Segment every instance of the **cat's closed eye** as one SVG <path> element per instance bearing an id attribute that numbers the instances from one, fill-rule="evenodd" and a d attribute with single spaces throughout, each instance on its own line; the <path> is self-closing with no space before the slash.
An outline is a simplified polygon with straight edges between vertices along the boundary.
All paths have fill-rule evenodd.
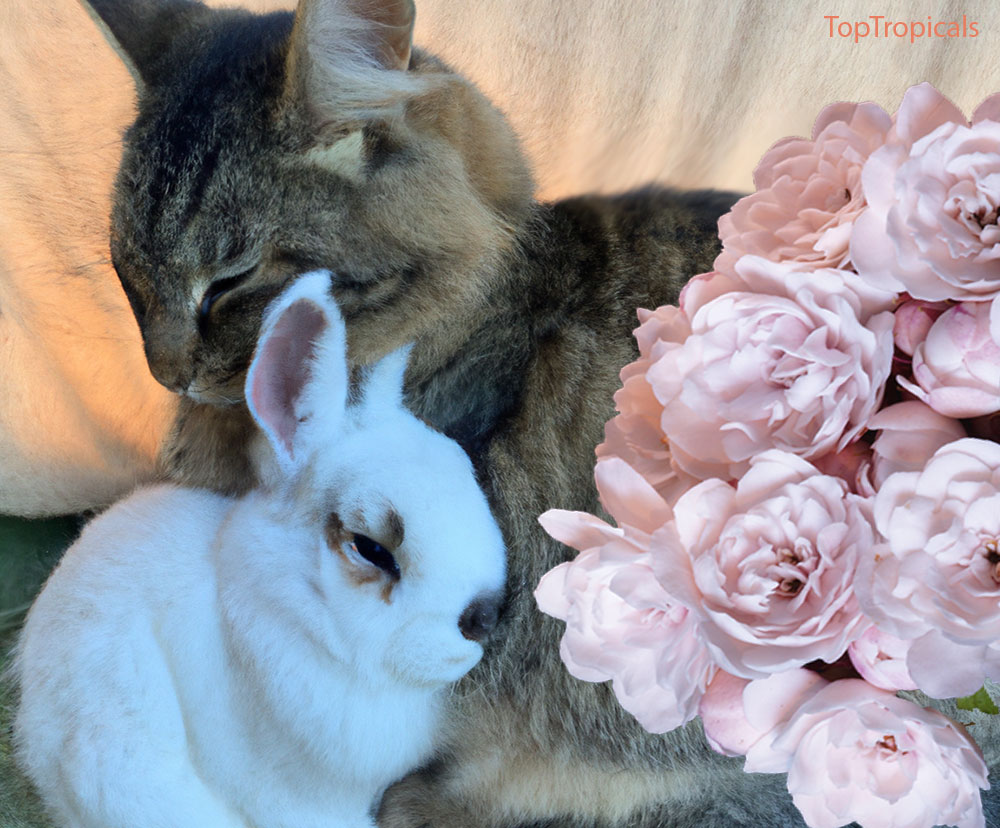
<path id="1" fill-rule="evenodd" d="M 198 318 L 199 328 L 203 331 L 210 323 L 212 310 L 216 303 L 223 297 L 239 286 L 245 283 L 248 279 L 257 269 L 257 265 L 256 265 L 236 275 L 219 279 L 211 283 L 204 294 L 199 307 Z"/>

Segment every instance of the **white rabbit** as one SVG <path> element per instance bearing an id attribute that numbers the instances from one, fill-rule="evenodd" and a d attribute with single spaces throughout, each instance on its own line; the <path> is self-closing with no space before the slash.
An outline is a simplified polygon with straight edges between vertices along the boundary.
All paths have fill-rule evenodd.
<path id="1" fill-rule="evenodd" d="M 406 349 L 379 361 L 350 396 L 343 321 L 327 290 L 329 274 L 317 272 L 294 281 L 268 311 L 246 384 L 246 399 L 263 434 L 254 452 L 262 485 L 240 500 L 165 484 L 141 489 L 90 523 L 55 571 L 27 617 L 14 669 L 22 691 L 15 727 L 20 761 L 59 823 L 74 828 L 248 828 L 372 826 L 371 809 L 383 789 L 431 753 L 441 695 L 482 657 L 481 641 L 496 624 L 504 575 L 504 545 L 468 459 L 456 443 L 433 431 L 404 409 L 400 400 Z"/>

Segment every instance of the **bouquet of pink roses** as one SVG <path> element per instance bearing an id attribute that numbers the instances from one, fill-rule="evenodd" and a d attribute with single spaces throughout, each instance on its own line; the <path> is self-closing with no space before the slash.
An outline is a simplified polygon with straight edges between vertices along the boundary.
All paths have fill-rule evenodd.
<path id="1" fill-rule="evenodd" d="M 786 772 L 792 798 L 812 828 L 858 823 L 867 827 L 984 826 L 979 790 L 988 787 L 982 753 L 960 724 L 895 694 L 916 688 L 937 699 L 972 694 L 988 679 L 1000 680 L 1000 442 L 993 418 L 1000 408 L 1000 94 L 985 101 L 969 120 L 930 85 L 911 87 L 894 118 L 874 104 L 836 104 L 820 113 L 811 140 L 785 139 L 768 151 L 755 172 L 756 190 L 719 221 L 723 249 L 713 272 L 693 278 L 674 306 L 639 312 L 639 359 L 626 367 L 594 472 L 601 499 L 616 528 L 591 515 L 553 510 L 539 518 L 548 533 L 581 553 L 544 576 L 535 593 L 540 609 L 567 622 L 560 653 L 570 673 L 586 681 L 611 681 L 619 701 L 647 730 L 664 733 L 701 715 L 709 743 L 723 754 L 744 755 L 746 772 Z"/>

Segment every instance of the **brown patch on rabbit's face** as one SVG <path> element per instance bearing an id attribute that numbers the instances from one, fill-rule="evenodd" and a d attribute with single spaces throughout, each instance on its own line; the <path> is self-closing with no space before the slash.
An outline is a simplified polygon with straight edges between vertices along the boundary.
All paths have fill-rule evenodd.
<path id="1" fill-rule="evenodd" d="M 371 584 L 381 584 L 380 593 L 381 601 L 390 605 L 394 588 L 399 582 L 402 576 L 393 576 L 366 561 L 362 564 L 358 559 L 360 554 L 356 542 L 357 534 L 381 538 L 378 542 L 393 553 L 397 550 L 402 541 L 402 524 L 397 513 L 390 509 L 385 522 L 385 529 L 377 534 L 368 528 L 367 521 L 363 513 L 352 514 L 351 525 L 360 527 L 356 530 L 347 528 L 337 512 L 330 512 L 325 522 L 325 540 L 331 551 L 338 555 L 345 574 L 354 587 L 361 588 Z M 353 553 L 348 551 L 353 546 Z M 392 542 L 398 538 L 398 542 Z"/>
<path id="2" fill-rule="evenodd" d="M 290 98 L 285 76 L 292 16 L 218 13 L 192 37 L 181 31 L 170 48 L 183 56 L 184 72 L 166 76 L 141 96 L 139 117 L 127 134 L 112 218 L 112 258 L 140 327 L 150 368 L 161 384 L 213 405 L 238 402 L 264 308 L 292 276 L 316 268 L 333 272 L 332 291 L 347 318 L 352 361 L 367 363 L 428 331 L 442 332 L 442 320 L 462 318 L 462 308 L 478 297 L 484 272 L 509 245 L 530 204 L 531 184 L 514 139 L 500 115 L 472 87 L 432 59 L 414 53 L 409 71 L 427 77 L 425 87 L 390 117 L 352 120 L 318 134 L 307 103 Z"/>

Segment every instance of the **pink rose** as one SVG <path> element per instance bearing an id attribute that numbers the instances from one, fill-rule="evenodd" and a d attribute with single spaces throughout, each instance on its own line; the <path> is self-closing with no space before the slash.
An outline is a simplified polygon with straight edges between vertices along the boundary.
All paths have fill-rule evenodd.
<path id="1" fill-rule="evenodd" d="M 906 669 L 906 662 L 911 642 L 899 638 L 872 626 L 859 638 L 852 642 L 848 649 L 850 660 L 859 673 L 867 682 L 881 689 L 890 691 L 905 690 L 916 690 L 917 686 Z"/>
<path id="2" fill-rule="evenodd" d="M 728 756 L 745 755 L 753 745 L 774 731 L 777 726 L 787 720 L 803 702 L 828 682 L 811 670 L 798 668 L 785 672 L 774 674 L 765 679 L 750 681 L 733 676 L 721 670 L 714 676 L 698 707 L 707 741 L 714 750 Z"/>
<path id="3" fill-rule="evenodd" d="M 1000 663 L 995 663 L 984 650 L 1000 638 L 1000 444 L 966 437 L 939 448 L 920 472 L 898 472 L 885 479 L 874 498 L 874 521 L 884 541 L 876 545 L 870 554 L 861 557 L 855 586 L 864 611 L 883 629 L 901 638 L 916 639 L 907 658 L 907 668 L 919 688 L 931 695 L 963 695 L 976 691 L 984 677 L 1000 678 Z M 968 670 L 943 672 L 934 664 L 936 657 L 969 664 Z M 932 632 L 941 633 L 921 642 L 921 638 Z"/>
<path id="4" fill-rule="evenodd" d="M 983 120 L 990 120 L 1000 122 L 1000 94 L 994 94 L 983 101 L 976 109 L 973 113 L 972 122 L 977 123 Z"/>
<path id="5" fill-rule="evenodd" d="M 597 458 L 620 457 L 640 473 L 667 502 L 672 504 L 688 488 L 698 481 L 679 469 L 671 456 L 661 427 L 662 405 L 656 398 L 646 378 L 649 365 L 659 357 L 669 342 L 683 336 L 688 327 L 674 307 L 664 307 L 653 311 L 639 309 L 640 326 L 634 333 L 638 342 L 640 357 L 624 367 L 620 374 L 623 385 L 615 394 L 614 398 L 618 414 L 605 425 L 605 441 L 596 448 Z"/>
<path id="6" fill-rule="evenodd" d="M 973 417 L 1000 411 L 1000 348 L 990 334 L 990 304 L 965 302 L 946 310 L 931 326 L 924 342 L 917 345 L 913 355 L 913 374 L 917 386 L 900 377 L 900 384 L 941 414 L 957 418 Z"/>
<path id="7" fill-rule="evenodd" d="M 874 315 L 893 310 L 899 298 L 895 293 L 871 285 L 852 271 L 832 268 L 810 268 L 795 262 L 774 263 L 757 256 L 748 255 L 734 262 L 732 268 L 725 271 L 714 271 L 697 275 L 689 280 L 681 291 L 678 304 L 688 319 L 692 318 L 702 307 L 725 294 L 736 292 L 747 292 L 796 297 L 801 293 L 809 295 L 836 295 L 848 303 L 858 318 L 865 323 Z M 817 281 L 812 283 L 805 277 L 817 274 Z"/>
<path id="8" fill-rule="evenodd" d="M 544 575 L 534 593 L 540 610 L 567 623 L 559 651 L 568 671 L 577 678 L 593 682 L 610 680 L 619 703 L 650 732 L 667 732 L 694 718 L 701 696 L 717 669 L 694 630 L 693 620 L 687 610 L 670 600 L 653 575 L 648 547 L 649 535 L 669 514 L 669 507 L 639 474 L 618 458 L 599 461 L 595 474 L 605 504 L 624 526 L 617 529 L 588 514 L 551 509 L 538 519 L 549 535 L 582 552 L 571 562 L 561 564 Z"/>
<path id="9" fill-rule="evenodd" d="M 747 772 L 788 772 L 788 790 L 810 828 L 836 828 L 855 821 L 868 828 L 929 828 L 943 823 L 961 828 L 983 828 L 984 824 L 979 788 L 988 788 L 986 766 L 977 746 L 958 725 L 934 710 L 923 708 L 856 679 L 832 682 L 810 696 L 789 719 L 749 749 L 745 765 Z"/>
<path id="10" fill-rule="evenodd" d="M 886 407 L 873 416 L 869 422 L 869 428 L 880 431 L 873 444 L 872 481 L 877 489 L 889 475 L 901 471 L 920 471 L 935 452 L 946 444 L 965 437 L 965 430 L 957 420 L 939 414 L 924 403 L 917 401 L 906 401 Z"/>
<path id="11" fill-rule="evenodd" d="M 903 302 L 897 308 L 894 314 L 894 341 L 897 348 L 907 355 L 912 357 L 917 346 L 925 340 L 933 322 L 948 308 L 949 303 L 943 302 L 931 302 L 910 299 Z"/>
<path id="12" fill-rule="evenodd" d="M 848 244 L 851 225 L 865 206 L 861 183 L 861 170 L 870 153 L 882 144 L 892 121 L 880 107 L 871 103 L 854 104 L 838 103 L 823 110 L 815 123 L 811 141 L 795 138 L 786 139 L 773 146 L 762 158 L 754 173 L 756 192 L 738 201 L 731 211 L 719 220 L 719 233 L 724 249 L 716 263 L 716 270 L 728 270 L 743 254 L 759 255 L 775 261 L 798 261 L 812 268 L 843 267 L 848 259 Z"/>
<path id="13" fill-rule="evenodd" d="M 992 337 L 995 342 L 1000 343 L 1000 294 L 990 302 L 990 332 Z"/>
<path id="14" fill-rule="evenodd" d="M 755 457 L 735 488 L 720 480 L 707 480 L 682 495 L 675 506 L 675 518 L 652 536 L 653 566 L 662 585 L 676 600 L 689 608 L 697 621 L 699 632 L 719 665 L 728 672 L 743 678 L 760 678 L 819 659 L 834 662 L 867 625 L 852 590 L 857 559 L 873 545 L 874 537 L 866 499 L 850 493 L 844 480 L 820 474 L 812 465 L 786 452 L 769 451 Z"/>
<path id="15" fill-rule="evenodd" d="M 996 224 L 1000 203 L 1000 123 L 981 119 L 970 127 L 961 112 L 926 82 L 907 90 L 885 145 L 871 154 L 862 171 L 863 188 L 869 207 L 855 220 L 849 247 L 856 271 L 877 286 L 896 291 L 906 291 L 916 299 L 945 300 L 988 299 L 1000 290 L 1000 227 Z"/>
<path id="16" fill-rule="evenodd" d="M 892 295 L 870 289 L 854 274 L 836 270 L 801 271 L 749 255 L 736 263 L 735 274 L 709 274 L 692 280 L 681 295 L 681 309 L 672 311 L 671 338 L 647 370 L 647 379 L 663 409 L 661 423 L 674 460 L 684 471 L 701 479 L 716 477 L 728 480 L 742 476 L 754 454 L 775 447 L 810 459 L 838 451 L 858 437 L 879 405 L 892 360 Z"/>
<path id="17" fill-rule="evenodd" d="M 983 686 L 985 678 L 1000 679 L 1000 642 L 985 644 L 968 643 L 958 644 L 939 630 L 933 629 L 908 643 L 906 662 L 907 669 L 918 688 L 932 698 L 950 698 L 971 695 Z"/>

